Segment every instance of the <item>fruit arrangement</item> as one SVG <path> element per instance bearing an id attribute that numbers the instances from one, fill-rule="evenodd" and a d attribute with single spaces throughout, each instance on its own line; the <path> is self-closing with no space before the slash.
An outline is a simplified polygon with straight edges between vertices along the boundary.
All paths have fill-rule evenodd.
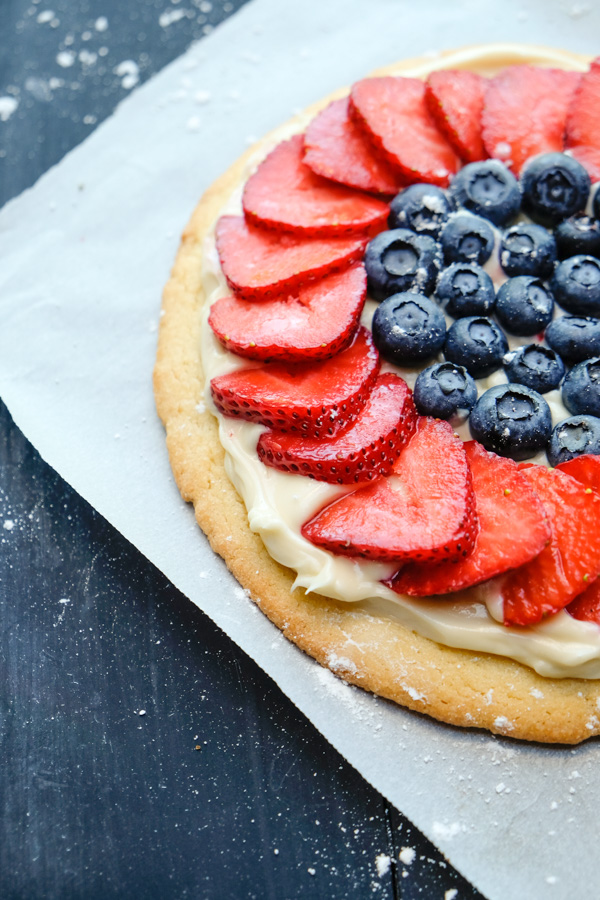
<path id="1" fill-rule="evenodd" d="M 264 465 L 342 487 L 340 494 L 301 526 L 304 538 L 336 555 L 397 564 L 397 571 L 384 583 L 397 593 L 416 597 L 448 595 L 500 576 L 505 625 L 527 627 L 565 608 L 575 617 L 600 624 L 600 540 L 595 523 L 600 510 L 600 194 L 591 186 L 600 179 L 600 58 L 584 74 L 515 64 L 489 80 L 462 69 L 433 72 L 426 81 L 400 77 L 365 78 L 314 118 L 304 133 L 278 144 L 245 183 L 242 216 L 224 215 L 216 225 L 216 243 L 222 270 L 233 294 L 213 303 L 208 322 L 221 344 L 249 364 L 211 379 L 211 395 L 220 414 L 263 425 L 256 452 Z M 554 427 L 547 394 L 566 411 Z M 454 428 L 467 420 L 472 440 L 462 442 Z"/>

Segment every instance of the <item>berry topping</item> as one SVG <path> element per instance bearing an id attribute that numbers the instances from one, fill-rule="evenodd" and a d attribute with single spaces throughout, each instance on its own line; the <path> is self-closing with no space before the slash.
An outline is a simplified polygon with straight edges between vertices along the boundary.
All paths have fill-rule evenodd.
<path id="1" fill-rule="evenodd" d="M 327 441 L 267 431 L 260 436 L 257 447 L 259 457 L 265 464 L 283 471 L 305 475 L 320 481 L 343 484 L 359 483 L 389 473 L 402 448 L 415 430 L 417 417 L 410 390 L 401 378 L 392 373 L 379 376 L 362 410 L 351 427 L 340 436 Z"/>
<path id="2" fill-rule="evenodd" d="M 549 226 L 585 209 L 591 185 L 588 173 L 581 164 L 566 154 L 554 152 L 541 154 L 529 160 L 525 165 L 521 174 L 521 184 L 523 195 L 522 205 L 525 212 L 536 221 Z"/>
<path id="3" fill-rule="evenodd" d="M 586 588 L 600 570 L 600 535 L 597 524 L 600 513 L 600 497 L 593 492 L 587 493 L 585 488 L 572 477 L 557 469 L 550 470 L 543 466 L 533 465 L 521 470 L 543 503 L 551 528 L 550 542 L 533 560 L 508 574 L 502 582 L 501 592 L 504 603 L 504 623 L 508 625 L 529 626 L 537 624 L 544 616 L 561 610 Z"/>
<path id="4" fill-rule="evenodd" d="M 246 358 L 263 360 L 280 359 L 290 362 L 300 362 L 311 359 L 322 359 L 335 355 L 349 344 L 357 327 L 366 296 L 366 275 L 363 265 L 357 264 L 341 273 L 336 273 L 302 286 L 288 295 L 258 302 L 232 296 L 220 298 L 212 305 L 208 321 L 219 340 L 230 351 Z"/>
<path id="5" fill-rule="evenodd" d="M 600 357 L 593 357 L 574 366 L 568 373 L 565 378 L 562 389 L 562 397 L 564 405 L 573 415 L 586 414 L 594 416 L 600 416 Z"/>
<path id="6" fill-rule="evenodd" d="M 369 294 L 376 300 L 382 300 L 394 293 L 413 290 L 428 294 L 432 292 L 438 275 L 440 263 L 437 244 L 430 236 L 416 234 L 408 229 L 401 228 L 382 232 L 370 241 L 365 252 L 364 262 L 367 273 Z"/>
<path id="7" fill-rule="evenodd" d="M 392 201 L 390 207 L 390 214 L 388 223 L 390 228 L 407 228 L 420 234 L 424 234 L 433 238 L 437 238 L 444 223 L 452 211 L 453 207 L 447 192 L 432 184 L 413 184 L 401 191 Z"/>
<path id="8" fill-rule="evenodd" d="M 446 264 L 454 262 L 467 262 L 482 265 L 490 258 L 494 247 L 494 232 L 488 221 L 465 211 L 459 211 L 451 215 L 442 229 L 440 236 L 440 240 Z"/>
<path id="9" fill-rule="evenodd" d="M 519 212 L 521 201 L 521 193 L 518 181 L 502 162 L 496 159 L 491 159 L 478 162 L 474 162 L 462 168 L 451 181 L 450 192 L 456 203 L 498 225 L 504 225 Z"/>
<path id="10" fill-rule="evenodd" d="M 484 144 L 489 155 L 503 160 L 518 175 L 524 163 L 531 157 L 540 153 L 563 150 L 563 138 L 567 111 L 580 77 L 579 73 L 557 69 L 542 68 L 526 65 L 514 65 L 506 68 L 491 80 L 486 91 L 482 119 Z"/>
<path id="11" fill-rule="evenodd" d="M 436 561 L 458 559 L 471 551 L 477 532 L 477 519 L 473 495 L 471 475 L 463 445 L 448 423 L 422 416 L 417 423 L 417 430 L 399 456 L 389 477 L 378 479 L 370 485 L 343 496 L 327 506 L 302 527 L 302 533 L 308 540 L 337 554 L 387 561 L 405 560 Z"/>
<path id="12" fill-rule="evenodd" d="M 569 365 L 583 361 L 591 356 L 600 356 L 600 320 L 592 317 L 560 316 L 553 320 L 546 329 L 545 334 L 546 343 L 557 352 L 564 362 Z"/>
<path id="13" fill-rule="evenodd" d="M 584 214 L 580 213 L 565 220 L 557 226 L 554 233 L 557 247 L 558 259 L 564 259 L 576 255 L 589 255 L 600 257 L 600 221 Z"/>
<path id="14" fill-rule="evenodd" d="M 504 366 L 509 382 L 522 384 L 541 394 L 546 393 L 558 387 L 565 373 L 565 368 L 561 359 L 553 350 L 537 344 L 531 344 L 508 352 L 504 359 Z"/>
<path id="15" fill-rule="evenodd" d="M 502 237 L 500 247 L 499 255 L 501 266 L 508 276 L 527 275 L 546 277 L 552 274 L 556 260 L 556 244 L 553 235 L 543 227 L 536 224 L 520 223 L 508 229 Z"/>
<path id="16" fill-rule="evenodd" d="M 551 414 L 547 403 L 539 393 L 521 384 L 510 383 L 493 386 L 480 396 L 472 411 L 469 421 L 470 430 L 473 437 L 489 450 L 517 461 L 527 459 L 544 449 L 550 437 L 552 427 Z"/>
<path id="17" fill-rule="evenodd" d="M 350 346 L 331 359 L 303 364 L 267 363 L 259 367 L 241 369 L 213 378 L 211 382 L 211 393 L 217 409 L 225 416 L 244 419 L 264 425 L 272 429 L 315 437 L 330 438 L 349 428 L 364 406 L 379 371 L 379 359 L 368 331 L 361 326 Z"/>
<path id="18" fill-rule="evenodd" d="M 582 75 L 570 106 L 566 124 L 566 146 L 587 169 L 595 182 L 600 176 L 600 121 L 598 117 L 598 109 L 600 102 L 600 58 L 593 61 L 588 71 Z"/>
<path id="19" fill-rule="evenodd" d="M 538 278 L 526 275 L 510 278 L 502 284 L 498 291 L 496 299 L 496 315 L 501 325 L 510 333 L 520 336 L 530 336 L 541 332 L 551 322 L 554 306 L 554 300 L 551 293 Z"/>
<path id="20" fill-rule="evenodd" d="M 486 377 L 501 367 L 503 359 L 508 350 L 508 344 L 505 336 L 499 327 L 490 319 L 486 317 L 464 317 L 454 322 L 447 332 L 444 354 L 446 359 L 460 366 L 464 366 L 474 378 Z"/>
<path id="21" fill-rule="evenodd" d="M 472 553 L 455 563 L 444 563 L 434 566 L 411 563 L 402 568 L 394 577 L 389 585 L 396 592 L 416 596 L 425 596 L 448 593 L 472 586 L 525 564 L 541 552 L 550 537 L 550 529 L 543 505 L 515 462 L 488 452 L 474 440 L 464 444 L 472 475 L 479 523 L 479 529 Z"/>
<path id="22" fill-rule="evenodd" d="M 304 163 L 319 175 L 360 190 L 389 195 L 395 195 L 403 185 L 403 179 L 374 149 L 362 130 L 349 115 L 348 97 L 332 102 L 309 123 L 304 138 Z"/>
<path id="23" fill-rule="evenodd" d="M 399 168 L 409 180 L 429 182 L 443 187 L 447 186 L 449 179 L 458 169 L 460 162 L 450 145 L 439 131 L 428 111 L 425 99 L 425 84 L 419 79 L 397 77 L 367 78 L 353 85 L 350 97 L 351 112 L 391 163 Z"/>
<path id="24" fill-rule="evenodd" d="M 565 461 L 561 461 L 557 466 L 560 470 L 570 475 L 586 487 L 600 495 L 600 456 L 592 451 L 588 451 L 583 454 L 577 455 L 570 459 Z M 593 417 L 581 417 L 586 420 Z M 595 427 L 592 421 L 591 428 Z"/>
<path id="25" fill-rule="evenodd" d="M 557 266 L 551 283 L 551 287 L 557 303 L 566 310 L 577 315 L 585 315 L 595 316 L 600 314 L 600 261 L 592 256 L 578 255 L 562 261 Z"/>
<path id="26" fill-rule="evenodd" d="M 442 419 L 450 419 L 460 412 L 471 410 L 477 398 L 477 388 L 475 382 L 464 367 L 448 362 L 438 363 L 423 370 L 416 379 L 414 390 L 414 400 L 418 411 L 423 415 L 428 415 Z"/>
<path id="27" fill-rule="evenodd" d="M 375 345 L 384 359 L 398 366 L 410 366 L 434 356 L 443 348 L 446 333 L 446 325 L 444 316 L 438 305 L 422 294 L 405 292 L 391 295 L 376 309 L 372 322 L 372 332 Z"/>
<path id="28" fill-rule="evenodd" d="M 600 579 L 596 578 L 589 586 L 568 605 L 567 611 L 573 618 L 584 621 L 589 621 L 600 625 Z"/>
<path id="29" fill-rule="evenodd" d="M 218 221 L 216 231 L 216 243 L 222 269 L 230 288 L 246 299 L 266 299 L 295 289 L 299 285 L 328 273 L 344 269 L 361 257 L 366 242 L 361 238 L 308 239 L 288 234 L 281 234 L 255 227 L 247 223 L 243 217 L 223 216 Z"/>
<path id="30" fill-rule="evenodd" d="M 250 221 L 279 230 L 297 232 L 309 236 L 328 237 L 372 233 L 384 227 L 389 212 L 387 203 L 344 186 L 334 184 L 313 172 L 303 161 L 303 136 L 297 135 L 276 146 L 246 183 L 242 200 L 244 211 Z"/>
<path id="31" fill-rule="evenodd" d="M 487 80 L 476 73 L 465 70 L 440 70 L 430 73 L 426 85 L 426 100 L 428 108 L 438 127 L 462 159 L 468 162 L 484 159 L 487 155 L 483 143 L 481 131 L 481 117 Z"/>
<path id="32" fill-rule="evenodd" d="M 584 480 L 575 473 L 580 469 L 575 467 L 575 460 L 582 459 L 588 459 L 591 453 L 596 457 L 594 468 L 598 476 L 598 484 L 586 485 L 600 491 L 600 460 L 597 456 L 600 452 L 600 418 L 588 415 L 578 415 L 564 420 L 555 426 L 547 450 L 547 454 L 550 465 L 559 467 L 579 480 Z"/>
<path id="33" fill-rule="evenodd" d="M 491 312 L 495 304 L 495 295 L 493 282 L 487 272 L 476 264 L 464 263 L 453 263 L 441 272 L 439 277 L 435 293 L 436 299 L 449 315 L 455 318 L 477 315 L 485 315 Z"/>

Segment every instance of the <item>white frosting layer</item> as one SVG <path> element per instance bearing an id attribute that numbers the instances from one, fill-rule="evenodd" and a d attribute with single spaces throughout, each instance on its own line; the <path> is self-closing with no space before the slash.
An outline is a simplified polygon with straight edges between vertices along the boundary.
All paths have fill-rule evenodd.
<path id="1" fill-rule="evenodd" d="M 543 676 L 600 678 L 600 626 L 575 620 L 564 611 L 531 629 L 509 629 L 502 625 L 501 603 L 495 581 L 442 599 L 418 600 L 399 596 L 381 584 L 381 579 L 392 574 L 397 566 L 335 556 L 309 543 L 300 534 L 300 526 L 329 501 L 354 487 L 324 484 L 305 477 L 283 473 L 261 464 L 255 449 L 261 426 L 218 416 L 210 397 L 209 380 L 218 375 L 249 364 L 220 346 L 207 323 L 209 305 L 228 292 L 212 236 L 206 240 L 203 269 L 203 285 L 209 301 L 205 308 L 202 333 L 202 357 L 206 380 L 206 403 L 219 421 L 219 436 L 226 453 L 226 472 L 246 504 L 250 529 L 259 534 L 273 559 L 297 572 L 294 586 L 359 606 L 369 613 L 395 618 L 414 631 L 448 646 L 506 656 L 530 666 Z M 505 53 L 471 50 L 461 51 L 443 62 L 443 67 L 471 67 L 488 74 L 514 60 L 514 48 L 507 48 Z M 308 121 L 300 116 L 293 124 L 281 127 L 248 165 L 244 178 L 221 212 L 240 214 L 242 184 L 263 156 L 280 140 L 304 128 Z M 549 65 L 569 65 L 570 60 L 561 55 L 529 54 L 521 58 Z M 559 391 L 546 394 L 555 423 L 568 415 L 561 402 Z M 501 370 L 478 384 L 480 391 L 507 379 Z M 434 61 L 405 74 L 423 75 L 439 65 Z M 412 387 L 418 371 L 397 369 Z M 369 326 L 375 304 L 367 303 L 362 321 Z M 468 425 L 455 423 L 465 439 L 469 439 Z M 503 277 L 497 264 L 491 273 L 496 281 Z M 519 338 L 510 345 L 530 342 Z"/>

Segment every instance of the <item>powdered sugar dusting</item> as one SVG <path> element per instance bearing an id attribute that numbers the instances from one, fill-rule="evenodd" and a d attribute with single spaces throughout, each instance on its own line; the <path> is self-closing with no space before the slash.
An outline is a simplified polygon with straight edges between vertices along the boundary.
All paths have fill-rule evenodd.
<path id="1" fill-rule="evenodd" d="M 381 878 L 386 875 L 389 871 L 391 866 L 391 857 L 386 854 L 379 854 L 376 858 L 375 862 L 377 870 L 378 877 Z"/>
<path id="2" fill-rule="evenodd" d="M 403 847 L 400 851 L 399 856 L 399 860 L 405 865 L 411 865 L 415 861 L 416 855 L 416 850 L 412 847 Z"/>
<path id="3" fill-rule="evenodd" d="M 7 121 L 17 108 L 18 106 L 18 101 L 15 97 L 7 96 L 0 96 L 0 121 Z"/>

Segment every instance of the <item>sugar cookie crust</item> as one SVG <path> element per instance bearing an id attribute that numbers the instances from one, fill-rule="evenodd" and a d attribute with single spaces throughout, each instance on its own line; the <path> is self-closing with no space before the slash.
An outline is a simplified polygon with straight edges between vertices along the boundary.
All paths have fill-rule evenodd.
<path id="1" fill-rule="evenodd" d="M 525 666 L 504 658 L 446 647 L 410 631 L 398 622 L 297 588 L 291 592 L 295 574 L 270 558 L 260 538 L 249 529 L 245 507 L 226 474 L 216 418 L 203 405 L 204 383 L 200 350 L 201 312 L 206 299 L 202 284 L 203 243 L 230 195 L 244 178 L 249 162 L 273 139 L 269 134 L 248 151 L 208 189 L 200 201 L 184 231 L 171 276 L 164 290 L 154 380 L 157 410 L 165 426 L 168 451 L 175 480 L 183 498 L 194 505 L 196 519 L 215 550 L 264 613 L 295 644 L 346 681 L 451 725 L 482 728 L 514 738 L 551 743 L 576 743 L 600 733 L 600 685 L 593 680 L 544 678 Z M 589 57 L 533 46 L 497 45 L 485 48 L 485 66 L 476 69 L 485 75 L 513 62 L 529 62 L 583 70 L 589 63 Z M 426 75 L 432 69 L 473 66 L 474 47 L 408 61 L 372 73 Z M 343 88 L 308 109 L 301 118 L 315 114 L 334 99 L 347 93 Z"/>

